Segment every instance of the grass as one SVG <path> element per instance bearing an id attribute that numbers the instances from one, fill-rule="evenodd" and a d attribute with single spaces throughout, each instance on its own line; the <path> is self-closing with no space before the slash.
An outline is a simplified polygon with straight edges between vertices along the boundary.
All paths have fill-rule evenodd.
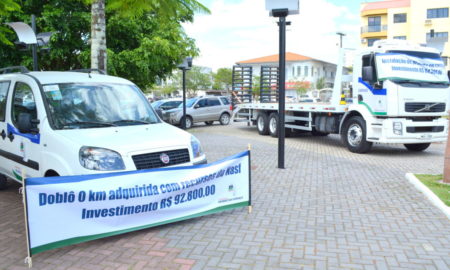
<path id="1" fill-rule="evenodd" d="M 437 196 L 448 206 L 450 207 L 450 184 L 443 184 L 438 182 L 443 180 L 443 175 L 434 175 L 416 174 L 415 176 L 425 185 Z"/>

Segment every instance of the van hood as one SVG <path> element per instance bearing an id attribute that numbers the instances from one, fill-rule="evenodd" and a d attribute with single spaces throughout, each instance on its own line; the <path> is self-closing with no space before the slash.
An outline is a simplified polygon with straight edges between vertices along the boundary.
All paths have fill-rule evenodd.
<path id="1" fill-rule="evenodd" d="M 191 134 L 171 125 L 164 123 L 158 123 L 147 125 L 136 125 L 112 127 L 83 129 L 63 130 L 58 132 L 67 139 L 79 145 L 80 147 L 85 146 L 105 148 L 118 152 L 123 156 L 143 153 L 163 151 L 167 150 L 185 148 L 190 149 Z"/>

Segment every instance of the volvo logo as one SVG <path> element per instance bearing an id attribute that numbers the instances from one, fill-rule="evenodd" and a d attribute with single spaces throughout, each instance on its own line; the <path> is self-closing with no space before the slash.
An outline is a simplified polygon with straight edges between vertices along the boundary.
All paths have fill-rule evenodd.
<path id="1" fill-rule="evenodd" d="M 425 106 L 424 106 L 423 110 L 426 111 L 430 111 L 433 106 L 434 105 L 427 105 Z"/>
<path id="2" fill-rule="evenodd" d="M 162 153 L 160 156 L 160 161 L 161 159 L 162 163 L 167 164 L 170 162 L 170 158 L 166 153 Z"/>

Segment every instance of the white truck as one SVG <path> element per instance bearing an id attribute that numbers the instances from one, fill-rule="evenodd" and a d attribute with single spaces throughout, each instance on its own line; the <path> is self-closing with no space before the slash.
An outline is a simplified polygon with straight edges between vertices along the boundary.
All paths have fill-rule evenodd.
<path id="1" fill-rule="evenodd" d="M 341 135 L 342 140 L 351 152 L 365 153 L 370 151 L 373 143 L 390 143 L 403 144 L 410 151 L 423 151 L 433 142 L 441 142 L 446 140 L 448 131 L 446 115 L 449 108 L 449 74 L 446 70 L 438 51 L 432 48 L 421 46 L 401 40 L 382 40 L 374 43 L 372 47 L 365 48 L 355 55 L 352 75 L 343 75 L 343 51 L 341 51 L 331 100 L 327 102 L 303 103 L 286 103 L 285 112 L 285 127 L 287 136 L 294 130 L 308 131 L 317 136 L 324 136 L 332 133 Z M 237 104 L 233 117 L 235 121 L 247 121 L 256 125 L 259 134 L 277 137 L 278 109 L 278 102 L 258 102 L 253 101 Z M 342 86 L 345 81 L 351 85 L 350 96 L 344 99 Z"/>
<path id="2" fill-rule="evenodd" d="M 206 157 L 197 138 L 186 132 L 163 122 L 157 115 L 139 88 L 131 82 L 122 78 L 86 72 L 30 72 L 23 67 L 0 68 L 0 189 L 5 188 L 7 178 L 21 182 L 23 177 L 43 177 L 91 174 L 149 169 L 170 166 L 181 166 L 203 164 L 207 162 Z"/>

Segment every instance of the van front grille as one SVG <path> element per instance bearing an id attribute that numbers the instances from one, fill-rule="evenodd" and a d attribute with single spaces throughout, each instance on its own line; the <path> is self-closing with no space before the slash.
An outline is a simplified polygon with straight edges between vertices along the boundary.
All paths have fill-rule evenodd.
<path id="1" fill-rule="evenodd" d="M 190 162 L 189 152 L 188 149 L 180 149 L 178 150 L 174 150 L 157 152 L 137 155 L 131 156 L 137 169 L 138 170 L 156 168 L 170 166 Z M 164 163 L 162 157 L 165 153 L 168 157 L 168 163 Z"/>

